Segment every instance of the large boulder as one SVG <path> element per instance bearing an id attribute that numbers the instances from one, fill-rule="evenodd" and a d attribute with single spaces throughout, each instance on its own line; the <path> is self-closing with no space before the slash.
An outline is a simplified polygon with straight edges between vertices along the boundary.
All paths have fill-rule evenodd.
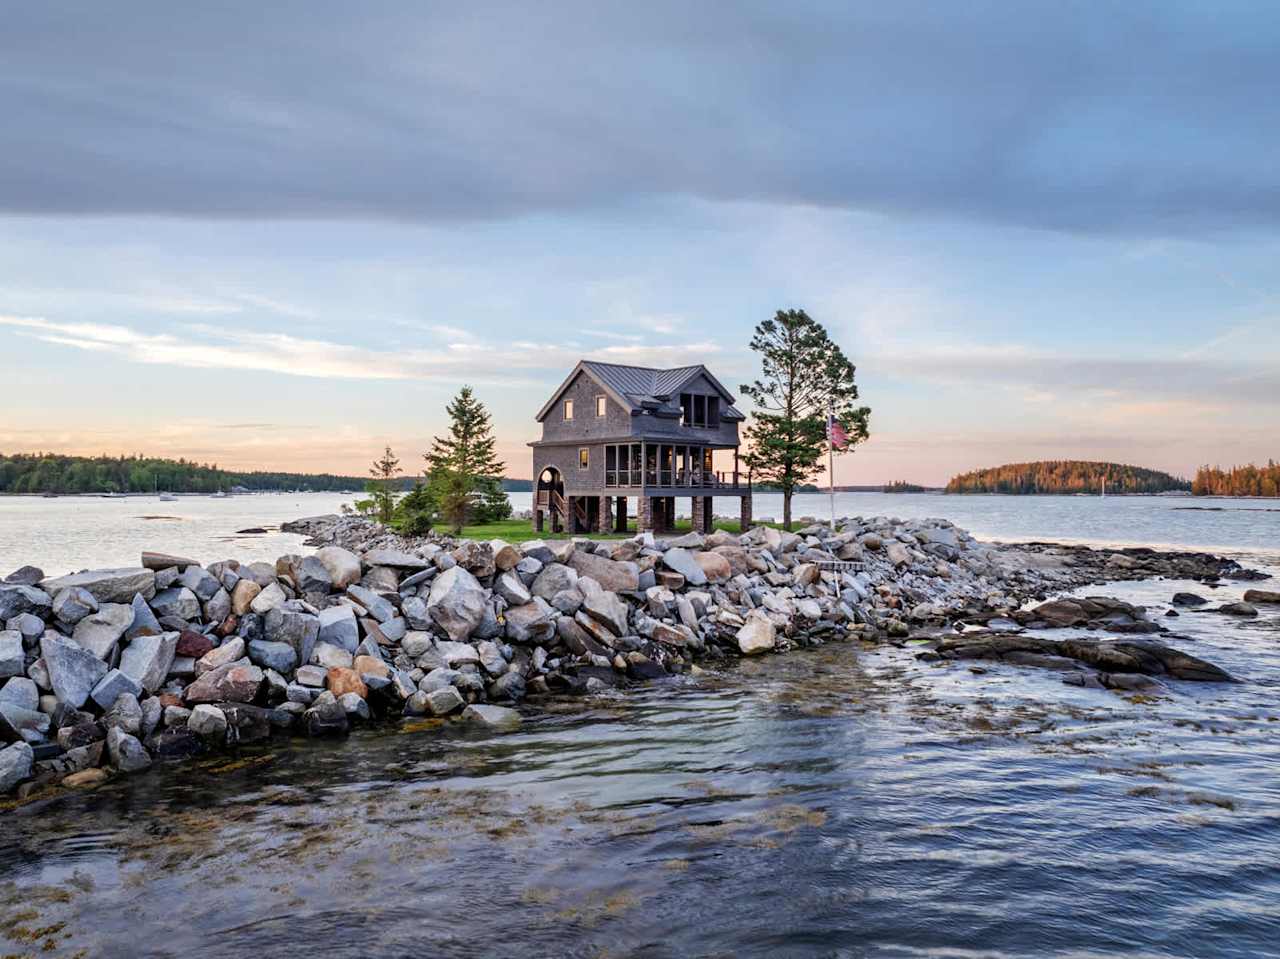
<path id="1" fill-rule="evenodd" d="M 269 611 L 264 618 L 264 630 L 265 638 L 272 642 L 289 644 L 295 650 L 298 665 L 309 663 L 320 629 L 319 617 L 306 613 L 277 607 Z"/>
<path id="2" fill-rule="evenodd" d="M 242 578 L 234 586 L 231 593 L 231 611 L 238 616 L 242 616 L 251 611 L 253 603 L 262 591 L 262 587 L 252 580 L 247 578 Z"/>
<path id="3" fill-rule="evenodd" d="M 133 622 L 134 614 L 131 605 L 106 603 L 101 605 L 98 611 L 81 619 L 74 629 L 72 638 L 80 645 L 105 661 L 109 660 L 118 642 Z"/>
<path id="4" fill-rule="evenodd" d="M 1244 593 L 1243 600 L 1245 603 L 1256 604 L 1280 604 L 1280 592 L 1274 591 L 1255 589 L 1249 589 Z"/>
<path id="5" fill-rule="evenodd" d="M 466 707 L 460 716 L 463 721 L 489 730 L 501 732 L 511 731 L 519 728 L 522 722 L 520 714 L 516 710 L 505 707 L 479 704 L 473 704 Z"/>
<path id="6" fill-rule="evenodd" d="M 616 592 L 634 591 L 639 589 L 639 569 L 636 563 L 615 561 L 581 549 L 575 549 L 568 561 L 568 565 L 575 569 L 580 576 L 588 576 L 597 581 L 603 588 Z"/>
<path id="7" fill-rule="evenodd" d="M 530 588 L 530 593 L 534 596 L 549 600 L 559 593 L 573 588 L 577 585 L 578 575 L 576 570 L 571 567 L 557 563 L 549 563 L 540 570 L 535 577 Z"/>
<path id="8" fill-rule="evenodd" d="M 175 631 L 158 635 L 139 636 L 133 639 L 123 650 L 120 660 L 120 670 L 135 681 L 149 693 L 155 693 L 164 682 L 176 656 L 179 636 Z"/>
<path id="9" fill-rule="evenodd" d="M 359 582 L 361 577 L 361 566 L 359 558 L 350 551 L 338 546 L 327 546 L 318 550 L 314 557 L 323 564 L 329 575 L 333 588 L 337 590 L 343 590 Z"/>
<path id="10" fill-rule="evenodd" d="M 40 585 L 44 591 L 54 594 L 63 589 L 79 587 L 86 589 L 100 603 L 129 603 L 136 593 L 141 593 L 148 601 L 156 594 L 155 571 L 139 567 L 92 570 L 42 581 Z"/>
<path id="11" fill-rule="evenodd" d="M 207 741 L 220 743 L 225 741 L 228 724 L 225 713 L 216 706 L 209 704 L 199 704 L 192 709 L 187 721 L 187 728 Z"/>
<path id="12" fill-rule="evenodd" d="M 218 579 L 197 564 L 187 567 L 179 577 L 178 583 L 190 590 L 202 602 L 210 600 L 222 587 Z"/>
<path id="13" fill-rule="evenodd" d="M 512 570 L 508 570 L 499 576 L 494 585 L 494 591 L 504 599 L 511 606 L 523 605 L 532 601 L 532 596 L 530 591 L 524 584 L 517 573 Z"/>
<path id="14" fill-rule="evenodd" d="M 142 551 L 141 556 L 141 567 L 157 572 L 173 568 L 183 569 L 187 567 L 199 565 L 198 561 L 176 555 L 150 551 Z"/>
<path id="15" fill-rule="evenodd" d="M 536 597 L 533 602 L 520 606 L 510 608 L 504 613 L 506 635 L 514 641 L 523 643 L 537 642 L 551 638 L 555 632 L 556 611 L 540 597 Z"/>
<path id="16" fill-rule="evenodd" d="M 139 594 L 135 594 L 130 604 L 133 611 L 133 619 L 131 624 L 124 634 L 125 640 L 131 640 L 138 636 L 149 635 L 158 635 L 164 631 L 160 625 L 156 616 L 147 601 Z"/>
<path id="17" fill-rule="evenodd" d="M 662 556 L 662 561 L 667 568 L 676 572 L 683 576 L 687 584 L 693 586 L 698 586 L 706 584 L 707 578 L 699 562 L 689 550 L 681 547 L 673 547 L 665 552 Z"/>
<path id="18" fill-rule="evenodd" d="M 427 568 L 432 564 L 427 560 L 404 551 L 389 549 L 372 549 L 363 554 L 363 561 L 366 566 L 373 567 L 382 566 L 413 570 L 422 570 Z"/>
<path id="19" fill-rule="evenodd" d="M 736 634 L 737 645 L 741 653 L 748 656 L 762 653 L 774 649 L 776 642 L 776 630 L 772 621 L 762 613 L 753 612 Z"/>
<path id="20" fill-rule="evenodd" d="M 294 646 L 287 642 L 263 640 L 252 640 L 247 645 L 247 650 L 250 660 L 257 665 L 284 675 L 292 673 L 299 663 L 297 651 Z"/>
<path id="21" fill-rule="evenodd" d="M 487 597 L 485 590 L 471 573 L 459 566 L 454 566 L 438 575 L 432 583 L 427 604 L 429 613 L 436 624 L 443 628 L 453 641 L 465 640 L 480 624 L 484 617 Z"/>
<path id="22" fill-rule="evenodd" d="M 351 585 L 347 591 L 347 595 L 367 611 L 376 620 L 381 623 L 385 623 L 397 617 L 397 610 L 392 602 L 367 587 L 360 585 Z"/>
<path id="23" fill-rule="evenodd" d="M 64 638 L 53 632 L 46 632 L 40 643 L 41 655 L 54 693 L 59 701 L 77 709 L 81 708 L 89 698 L 91 691 L 108 671 L 107 664 L 95 654 L 69 639 Z"/>
<path id="24" fill-rule="evenodd" d="M 124 673 L 118 667 L 109 670 L 95 686 L 90 695 L 93 700 L 104 710 L 110 710 L 121 696 L 128 694 L 136 705 L 138 696 L 142 693 L 141 684 Z M 138 732 L 136 727 L 132 732 Z"/>
<path id="25" fill-rule="evenodd" d="M 724 583 L 732 576 L 732 568 L 729 560 L 719 553 L 712 551 L 702 551 L 691 554 L 703 572 L 706 582 L 715 583 Z"/>
<path id="26" fill-rule="evenodd" d="M 214 669 L 230 664 L 245 656 L 245 639 L 237 636 L 229 639 L 220 646 L 211 649 L 197 660 L 194 666 L 194 672 L 196 676 L 200 676 Z"/>
<path id="27" fill-rule="evenodd" d="M 332 578 L 327 567 L 321 560 L 314 556 L 307 556 L 301 558 L 293 564 L 292 570 L 295 586 L 301 593 L 316 593 L 327 594 L 332 586 Z"/>
<path id="28" fill-rule="evenodd" d="M 121 772 L 128 773 L 144 770 L 151 765 L 151 757 L 138 739 L 116 726 L 108 731 L 106 742 L 111 764 Z"/>
<path id="29" fill-rule="evenodd" d="M 50 594 L 33 586 L 18 584 L 0 586 L 0 622 L 5 622 L 21 614 L 30 612 L 42 616 L 50 609 L 52 602 Z"/>

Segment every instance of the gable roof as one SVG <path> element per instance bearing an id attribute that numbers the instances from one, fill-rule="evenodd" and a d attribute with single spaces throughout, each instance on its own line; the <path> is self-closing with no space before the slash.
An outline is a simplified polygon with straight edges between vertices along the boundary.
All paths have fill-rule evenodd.
<path id="1" fill-rule="evenodd" d="M 733 406 L 734 398 L 720 382 L 701 364 L 669 369 L 661 369 L 581 360 L 536 416 L 537 421 L 542 421 L 579 373 L 584 371 L 594 380 L 621 406 L 633 414 L 646 411 L 658 415 L 680 416 L 681 412 L 679 397 L 682 388 L 700 374 L 707 379 L 726 402 L 722 415 L 725 419 L 742 420 L 746 418 Z"/>

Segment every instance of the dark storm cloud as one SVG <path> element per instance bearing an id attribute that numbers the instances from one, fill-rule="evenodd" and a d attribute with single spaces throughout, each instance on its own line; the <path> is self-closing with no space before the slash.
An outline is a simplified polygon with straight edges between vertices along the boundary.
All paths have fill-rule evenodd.
<path id="1" fill-rule="evenodd" d="M 15 3 L 7 6 L 0 36 L 0 211 L 33 214 L 137 213 L 205 217 L 336 217 L 425 220 L 502 217 L 666 195 L 969 217 L 1057 229 L 1139 233 L 1272 226 L 1280 215 L 1279 16 L 1268 4 L 1080 3 L 654 4 L 305 3 Z"/>

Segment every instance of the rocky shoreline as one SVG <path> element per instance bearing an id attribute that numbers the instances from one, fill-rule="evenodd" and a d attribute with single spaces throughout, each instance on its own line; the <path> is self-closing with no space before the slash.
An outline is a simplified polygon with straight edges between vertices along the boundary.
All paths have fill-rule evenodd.
<path id="1" fill-rule="evenodd" d="M 518 727 L 525 699 L 597 692 L 751 656 L 855 639 L 868 643 L 931 640 L 921 658 L 990 659 L 1063 670 L 1064 682 L 1136 690 L 1168 679 L 1231 682 L 1222 670 L 1150 639 L 1165 628 L 1139 608 L 1104 598 L 1042 601 L 1092 583 L 1160 577 L 1211 581 L 1253 578 L 1235 562 L 1203 553 L 1112 550 L 1050 544 L 986 545 L 944 520 L 849 519 L 788 533 L 761 526 L 747 532 L 603 541 L 472 542 L 436 536 L 406 539 L 362 518 L 327 516 L 296 521 L 283 528 L 306 535 L 314 554 L 281 556 L 275 564 L 220 561 L 204 566 L 190 558 L 144 552 L 137 567 L 88 571 L 52 579 L 27 566 L 0 582 L 0 792 L 16 791 L 20 800 L 97 784 L 112 776 L 280 735 L 342 735 L 357 723 L 426 716 L 498 731 Z M 1133 637 L 1121 640 L 1049 640 L 1021 634 L 1039 626 L 1080 626 Z M 1268 603 L 1278 594 L 1252 591 Z"/>

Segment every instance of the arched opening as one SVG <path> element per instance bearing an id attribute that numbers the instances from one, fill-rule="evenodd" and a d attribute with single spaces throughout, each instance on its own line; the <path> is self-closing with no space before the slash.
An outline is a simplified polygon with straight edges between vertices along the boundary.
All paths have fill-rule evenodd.
<path id="1" fill-rule="evenodd" d="M 564 497 L 564 487 L 563 478 L 559 470 L 551 465 L 543 469 L 538 477 L 535 504 L 535 512 L 541 512 L 550 516 L 552 531 L 559 532 L 564 531 L 567 509 Z"/>

